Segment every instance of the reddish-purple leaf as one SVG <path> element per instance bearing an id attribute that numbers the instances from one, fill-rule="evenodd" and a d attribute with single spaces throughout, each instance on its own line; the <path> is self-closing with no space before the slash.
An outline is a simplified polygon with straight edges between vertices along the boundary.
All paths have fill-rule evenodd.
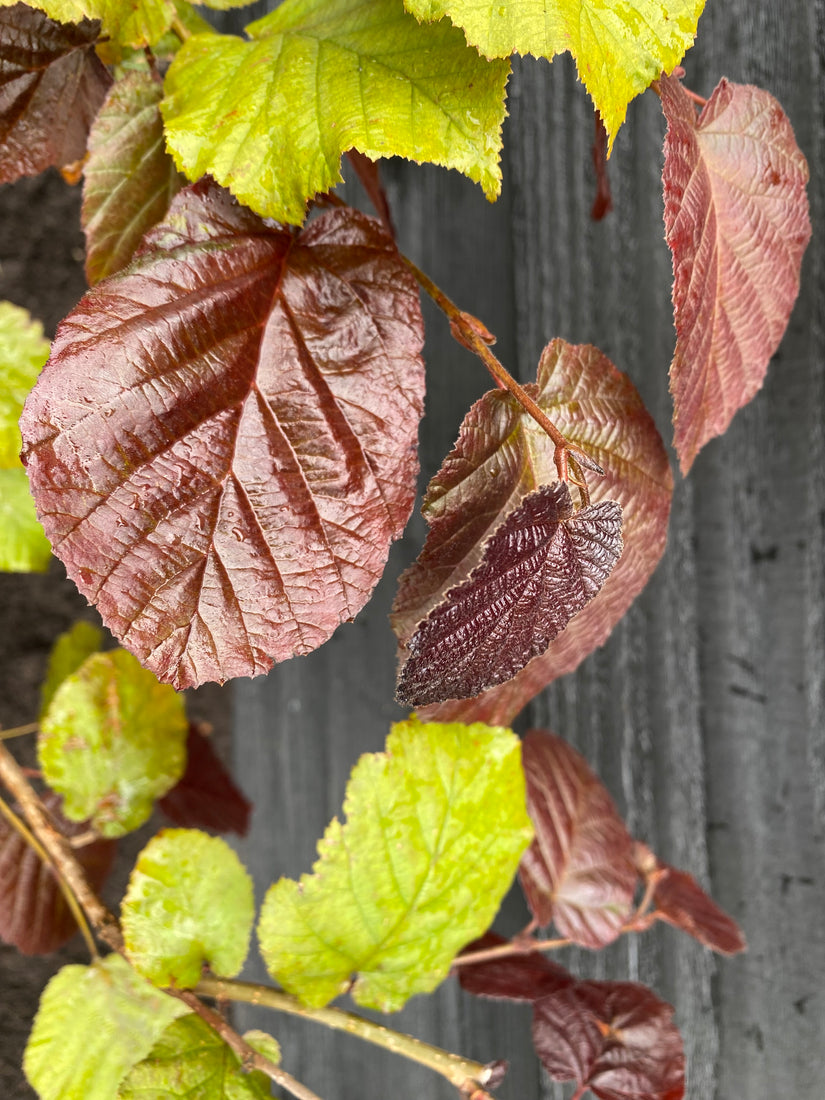
<path id="1" fill-rule="evenodd" d="M 465 583 L 449 590 L 444 601 L 435 608 L 407 642 L 408 656 L 399 676 L 398 700 L 412 707 L 472 696 L 513 677 L 533 657 L 545 652 L 550 642 L 600 590 L 616 564 L 622 549 L 620 505 L 608 500 L 574 512 L 568 485 L 559 481 L 527 495 L 486 542 L 481 561 Z"/>
<path id="2" fill-rule="evenodd" d="M 53 872 L 4 817 L 0 816 L 0 937 L 27 955 L 51 953 L 68 940 L 78 929 Z M 114 841 L 100 839 L 76 849 L 75 854 L 94 890 L 100 889 L 111 867 L 116 846 Z M 50 791 L 43 799 L 61 832 L 68 837 L 79 835 L 87 830 L 88 825 L 68 822 L 60 812 L 61 798 Z"/>
<path id="3" fill-rule="evenodd" d="M 519 875 L 532 913 L 542 926 L 553 922 L 561 934 L 586 947 L 598 949 L 616 938 L 631 911 L 638 878 L 633 856 L 633 842 L 609 794 L 582 756 L 561 739 L 547 732 L 533 730 L 524 738 L 522 751 L 527 787 L 527 807 L 535 829 L 535 838 L 521 860 Z"/>
<path id="4" fill-rule="evenodd" d="M 691 935 L 704 945 L 721 954 L 732 955 L 746 950 L 747 945 L 738 924 L 716 904 L 702 889 L 693 877 L 666 864 L 659 863 L 657 869 L 666 873 L 657 880 L 654 893 L 654 904 L 658 917 Z"/>
<path id="5" fill-rule="evenodd" d="M 458 978 L 463 989 L 474 995 L 491 998 L 533 1002 L 573 983 L 573 976 L 538 952 L 534 951 L 457 967 Z M 502 945 L 508 942 L 504 937 L 489 931 L 482 937 L 470 944 L 462 951 L 462 955 L 484 950 Z"/>
<path id="6" fill-rule="evenodd" d="M 242 836 L 247 834 L 252 806 L 239 789 L 212 747 L 209 737 L 202 735 L 195 724 L 190 724 L 186 746 L 187 760 L 186 770 L 178 783 L 158 801 L 158 806 L 176 824 L 182 827 L 208 829 L 221 833 L 234 832 Z"/>
<path id="7" fill-rule="evenodd" d="M 664 550 L 673 480 L 663 443 L 635 388 L 597 348 L 555 340 L 543 351 L 536 387 L 526 387 L 562 432 L 603 466 L 605 477 L 589 477 L 593 504 L 614 499 L 622 508 L 624 552 L 605 586 L 551 643 L 545 655 L 534 658 L 515 678 L 472 700 L 446 703 L 425 710 L 427 718 L 508 724 L 528 701 L 554 679 L 571 671 L 595 648 L 602 644 L 648 579 Z M 552 443 L 509 394 L 492 390 L 467 413 L 455 447 L 428 488 L 423 510 L 431 528 L 419 560 L 401 577 L 392 623 L 402 645 L 451 587 L 463 582 L 480 561 L 485 541 L 527 493 L 556 479 Z"/>
<path id="8" fill-rule="evenodd" d="M 600 221 L 613 209 L 613 203 L 607 165 L 608 136 L 599 111 L 595 110 L 595 130 L 592 151 L 592 160 L 597 183 L 597 191 L 591 209 L 591 220 Z"/>
<path id="9" fill-rule="evenodd" d="M 178 194 L 164 223 L 149 233 L 130 268 L 97 285 L 59 327 L 50 358 L 25 406 L 21 427 L 32 492 L 52 545 L 85 596 L 97 604 L 106 625 L 145 665 L 177 687 L 265 672 L 277 661 L 313 650 L 363 607 L 383 569 L 391 540 L 401 534 L 415 497 L 417 426 L 423 403 L 422 325 L 416 284 L 380 223 L 346 207 L 322 215 L 299 232 L 262 221 L 213 184 L 205 180 Z"/>
<path id="10" fill-rule="evenodd" d="M 354 148 L 349 150 L 346 154 L 356 173 L 364 189 L 383 225 L 395 240 L 396 233 L 387 196 L 381 181 L 379 164 Z"/>
<path id="11" fill-rule="evenodd" d="M 673 255 L 673 300 L 677 339 L 670 377 L 674 404 L 674 442 L 684 474 L 705 442 L 725 431 L 736 412 L 761 388 L 768 363 L 783 335 L 798 292 L 801 260 L 811 232 L 806 191 L 808 169 L 787 117 L 773 96 L 755 87 L 721 81 L 699 115 L 676 75 L 659 80 L 662 106 L 668 123 L 663 176 L 666 236 Z"/>
<path id="12" fill-rule="evenodd" d="M 10 182 L 21 176 L 37 174 L 52 165 L 70 165 L 84 157 L 89 129 L 111 83 L 111 78 L 93 48 L 100 28 L 100 22 L 85 20 L 76 25 L 63 25 L 48 18 L 45 14 L 22 3 L 0 9 L 0 183 Z"/>
<path id="13" fill-rule="evenodd" d="M 533 1042 L 544 1067 L 554 1080 L 575 1080 L 580 1088 L 587 1087 L 600 1100 L 680 1100 L 684 1095 L 685 1061 L 681 1036 L 672 1021 L 673 1009 L 641 984 L 626 982 L 580 982 L 559 990 L 537 1002 L 534 1007 Z"/>

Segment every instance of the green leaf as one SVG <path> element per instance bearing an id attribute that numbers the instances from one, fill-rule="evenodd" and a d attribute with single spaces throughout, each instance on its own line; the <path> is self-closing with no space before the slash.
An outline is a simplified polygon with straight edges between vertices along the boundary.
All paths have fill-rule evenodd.
<path id="1" fill-rule="evenodd" d="M 124 650 L 93 654 L 59 686 L 42 719 L 37 751 L 46 782 L 64 797 L 64 814 L 72 821 L 91 819 L 101 835 L 114 838 L 138 827 L 149 817 L 154 800 L 171 788 L 184 772 L 187 724 L 183 699 L 168 685 L 160 684 L 152 673 L 142 668 L 136 659 Z"/>
<path id="2" fill-rule="evenodd" d="M 69 631 L 62 633 L 53 645 L 49 658 L 46 676 L 42 689 L 41 715 L 45 714 L 56 691 L 66 678 L 78 670 L 87 658 L 101 649 L 104 636 L 102 630 L 91 623 L 81 620 L 73 624 Z"/>
<path id="3" fill-rule="evenodd" d="M 424 723 L 413 719 L 394 726 L 383 754 L 363 755 L 350 776 L 345 803 L 346 824 L 333 820 L 319 844 L 319 861 L 299 883 L 283 878 L 270 888 L 263 905 L 258 931 L 262 953 L 272 977 L 308 1004 L 321 1007 L 347 988 L 353 975 L 358 974 L 352 993 L 358 1004 L 386 1011 L 398 1010 L 412 994 L 431 991 L 447 974 L 456 952 L 488 928 L 513 877 L 521 854 L 533 835 L 525 807 L 525 784 L 518 739 L 510 730 L 482 725 Z"/>
<path id="4" fill-rule="evenodd" d="M 404 0 L 406 9 L 420 19 L 437 20 L 446 15 L 466 33 L 467 41 L 488 58 L 506 57 L 514 52 L 552 59 L 556 54 L 569 50 L 577 63 L 579 75 L 601 116 L 609 136 L 609 148 L 625 116 L 628 103 L 664 71 L 670 73 L 693 44 L 697 25 L 706 0 L 627 0 L 621 3 L 606 3 L 600 0 L 522 0 Z"/>
<path id="5" fill-rule="evenodd" d="M 130 72 L 112 87 L 90 131 L 88 159 L 84 167 L 82 222 L 87 242 L 86 272 L 90 285 L 126 266 L 146 231 L 159 222 L 167 212 L 170 201 L 185 182 L 175 169 L 173 161 L 165 151 L 162 122 L 158 107 L 163 94 L 162 83 L 148 72 Z"/>
<path id="6" fill-rule="evenodd" d="M 89 966 L 72 965 L 63 967 L 45 988 L 24 1056 L 23 1067 L 27 1078 L 42 1100 L 112 1100 L 122 1079 L 132 1066 L 147 1056 L 159 1037 L 173 1020 L 190 1011 L 185 1005 L 150 985 L 138 976 L 121 956 L 114 954 Z"/>
<path id="7" fill-rule="evenodd" d="M 155 836 L 140 854 L 131 875 L 121 912 L 122 926 L 128 956 L 138 971 L 158 986 L 195 987 L 205 962 L 220 977 L 232 977 L 240 971 L 247 954 L 254 914 L 252 881 L 234 851 L 223 840 L 193 829 L 169 829 Z"/>
<path id="8" fill-rule="evenodd" d="M 62 23 L 78 23 L 85 18 L 101 20 L 101 36 L 108 36 L 116 45 L 138 47 L 154 45 L 170 26 L 175 15 L 175 6 L 172 0 L 31 0 L 29 6 L 41 10 L 52 19 Z M 0 0 L 0 6 L 12 6 L 13 0 Z"/>
<path id="9" fill-rule="evenodd" d="M 18 422 L 25 400 L 49 354 L 49 341 L 44 338 L 42 324 L 32 319 L 27 311 L 7 301 L 0 301 L 0 470 L 18 469 L 21 465 L 19 456 L 22 445 Z"/>
<path id="10" fill-rule="evenodd" d="M 270 1079 L 260 1072 L 245 1073 L 239 1058 L 220 1037 L 198 1016 L 191 1015 L 175 1021 L 167 1028 L 147 1058 L 134 1067 L 118 1091 L 118 1100 L 176 1100 L 270 1100 Z M 277 1063 L 279 1056 L 278 1044 L 270 1037 L 258 1032 L 250 1033 L 265 1049 L 255 1048 Z"/>
<path id="11" fill-rule="evenodd" d="M 51 555 L 51 546 L 38 520 L 25 471 L 22 467 L 15 469 L 0 469 L 0 572 L 47 572 Z"/>
<path id="12" fill-rule="evenodd" d="M 419 25 L 398 0 L 287 0 L 276 11 L 246 28 L 254 41 L 219 35 L 198 35 L 186 41 L 166 76 L 166 97 L 161 106 L 169 148 L 180 170 L 193 180 L 208 173 L 259 214 L 299 225 L 304 219 L 307 199 L 341 181 L 340 154 L 353 147 L 373 159 L 397 155 L 456 168 L 480 184 L 492 200 L 500 191 L 499 156 L 508 62 L 487 62 L 467 46 L 463 35 L 447 22 Z"/>

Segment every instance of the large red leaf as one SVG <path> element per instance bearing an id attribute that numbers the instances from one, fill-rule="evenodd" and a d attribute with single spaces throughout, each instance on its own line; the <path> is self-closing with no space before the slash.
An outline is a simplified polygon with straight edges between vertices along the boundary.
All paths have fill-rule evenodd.
<path id="1" fill-rule="evenodd" d="M 461 988 L 475 995 L 489 998 L 533 1002 L 575 982 L 571 974 L 538 952 L 533 951 L 477 963 L 470 963 L 456 967 Z M 467 946 L 461 954 L 476 952 L 508 943 L 502 936 L 488 931 L 485 935 Z"/>
<path id="2" fill-rule="evenodd" d="M 801 260 L 811 232 L 806 194 L 808 169 L 787 117 L 772 95 L 755 87 L 721 81 L 699 116 L 676 75 L 659 81 L 662 106 L 668 123 L 663 176 L 666 236 L 673 255 L 673 299 L 677 341 L 671 369 L 671 389 L 674 400 L 674 442 L 685 474 L 705 442 L 725 431 L 736 411 L 749 401 L 761 387 L 768 363 L 783 335 L 798 291 Z"/>
<path id="3" fill-rule="evenodd" d="M 575 1080 L 581 1089 L 587 1087 L 600 1100 L 682 1100 L 685 1087 L 685 1061 L 681 1036 L 672 1021 L 673 1009 L 641 984 L 626 982 L 580 982 L 559 990 L 535 1003 L 533 1029 L 534 1046 L 547 1072 L 554 1080 Z"/>
<path id="4" fill-rule="evenodd" d="M 547 732 L 535 730 L 525 736 L 522 749 L 527 788 L 527 807 L 536 835 L 521 860 L 519 875 L 532 912 L 542 926 L 553 922 L 561 934 L 586 947 L 597 949 L 617 938 L 631 911 L 638 878 L 633 856 L 633 842 L 609 794 L 582 757 L 563 740 Z"/>
<path id="5" fill-rule="evenodd" d="M 176 785 L 158 801 L 159 808 L 177 825 L 188 828 L 209 829 L 220 833 L 233 832 L 243 835 L 247 834 L 252 806 L 239 789 L 211 745 L 210 739 L 199 731 L 195 724 L 190 724 L 186 747 L 187 764 L 184 774 Z"/>
<path id="6" fill-rule="evenodd" d="M 206 180 L 178 194 L 164 223 L 148 234 L 132 266 L 96 286 L 61 325 L 48 362 L 20 420 L 32 491 L 47 535 L 81 591 L 97 605 L 107 626 L 149 668 L 178 687 L 266 672 L 274 661 L 311 651 L 362 608 L 382 572 L 391 539 L 400 536 L 415 497 L 417 427 L 423 403 L 422 325 L 416 285 L 381 224 L 348 208 L 328 212 L 298 232 L 262 221 Z"/>
<path id="7" fill-rule="evenodd" d="M 654 892 L 654 905 L 657 916 L 691 935 L 704 945 L 721 954 L 732 955 L 746 950 L 746 941 L 737 923 L 709 897 L 692 876 L 663 863 L 658 863 L 657 870 L 665 873 L 657 880 Z"/>
<path id="8" fill-rule="evenodd" d="M 614 499 L 622 508 L 624 553 L 603 588 L 551 643 L 545 654 L 534 658 L 515 678 L 487 691 L 475 699 L 440 704 L 423 710 L 427 718 L 507 724 L 550 681 L 573 670 L 592 650 L 603 643 L 647 581 L 664 551 L 672 488 L 672 476 L 662 439 L 631 382 L 597 348 L 555 340 L 545 349 L 539 364 L 537 386 L 526 387 L 563 433 L 592 456 L 606 472 L 604 478 L 589 477 L 593 504 Z M 423 510 L 431 529 L 419 559 L 401 578 L 393 614 L 393 625 L 403 645 L 448 589 L 463 581 L 480 561 L 487 538 L 528 492 L 555 479 L 552 446 L 544 433 L 509 395 L 495 390 L 476 403 L 465 418 L 455 447 L 428 488 Z"/>
<path id="9" fill-rule="evenodd" d="M 0 816 L 0 937 L 27 955 L 52 953 L 77 931 L 77 926 L 51 868 L 44 863 L 30 846 L 12 827 L 4 817 Z M 75 854 L 95 891 L 100 889 L 111 867 L 116 846 L 115 842 L 101 839 L 76 849 Z M 87 825 L 68 822 L 60 812 L 61 798 L 49 791 L 43 798 L 62 834 L 71 837 L 86 832 Z"/>
<path id="10" fill-rule="evenodd" d="M 415 632 L 407 644 L 408 657 L 399 677 L 398 698 L 402 704 L 415 707 L 448 699 L 472 696 L 517 674 L 532 657 L 542 653 L 565 626 L 601 589 L 621 553 L 621 507 L 609 500 L 574 513 L 568 485 L 558 481 L 527 495 L 486 542 L 482 559 L 465 583 L 452 589 Z"/>
<path id="11" fill-rule="evenodd" d="M 63 25 L 48 18 L 45 14 L 22 3 L 0 9 L 0 183 L 10 182 L 21 176 L 37 174 L 52 165 L 70 165 L 84 156 L 89 129 L 111 83 L 111 78 L 93 49 L 100 27 L 99 22 L 86 20 L 77 25 Z"/>

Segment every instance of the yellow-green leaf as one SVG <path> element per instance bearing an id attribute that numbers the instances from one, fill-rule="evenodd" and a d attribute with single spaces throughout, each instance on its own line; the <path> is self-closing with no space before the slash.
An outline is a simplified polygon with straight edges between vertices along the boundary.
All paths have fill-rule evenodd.
<path id="1" fill-rule="evenodd" d="M 51 556 L 51 547 L 37 517 L 25 470 L 20 466 L 16 469 L 0 469 L 0 572 L 46 572 Z"/>
<path id="2" fill-rule="evenodd" d="M 89 656 L 101 649 L 103 641 L 103 632 L 91 623 L 82 620 L 75 623 L 70 629 L 59 636 L 54 644 L 50 653 L 46 677 L 42 689 L 41 714 L 45 714 L 56 691 L 66 678 L 75 672 Z"/>
<path id="3" fill-rule="evenodd" d="M 26 310 L 6 301 L 0 301 L 0 470 L 18 469 L 21 465 L 19 457 L 22 444 L 18 423 L 24 402 L 49 354 L 49 341 L 44 338 L 42 325 L 38 321 L 34 321 Z"/>
<path id="4" fill-rule="evenodd" d="M 263 906 L 258 931 L 262 953 L 272 977 L 311 1006 L 322 1006 L 345 989 L 357 973 L 352 995 L 359 1004 L 387 1011 L 398 1010 L 412 994 L 431 991 L 446 976 L 456 952 L 489 927 L 533 832 L 525 808 L 525 785 L 518 738 L 508 729 L 481 725 L 424 723 L 414 719 L 394 726 L 384 752 L 362 756 L 350 777 L 344 807 L 346 824 L 333 820 L 319 844 L 319 861 L 299 883 L 283 878 L 270 888 Z"/>
<path id="5" fill-rule="evenodd" d="M 251 879 L 233 850 L 224 840 L 193 829 L 168 829 L 152 839 L 138 856 L 121 909 L 121 919 L 127 953 L 135 968 L 156 985 L 190 988 L 198 984 L 204 963 L 220 977 L 232 977 L 239 972 L 247 955 L 254 914 L 254 899 Z"/>
<path id="6" fill-rule="evenodd" d="M 101 34 L 120 46 L 139 47 L 154 45 L 170 27 L 175 14 L 174 0 L 31 0 L 29 6 L 41 10 L 52 19 L 62 23 L 78 23 L 85 18 L 101 20 Z M 0 0 L 0 6 L 10 6 L 17 0 Z"/>
<path id="7" fill-rule="evenodd" d="M 253 41 L 222 35 L 196 35 L 185 43 L 166 76 L 166 97 L 161 106 L 169 149 L 179 169 L 194 180 L 208 173 L 259 214 L 295 224 L 303 222 L 308 198 L 339 183 L 341 154 L 352 147 L 374 159 L 395 155 L 456 168 L 480 184 L 491 200 L 500 190 L 499 156 L 508 62 L 483 60 L 449 22 L 419 25 L 398 0 L 287 0 L 277 10 L 247 28 Z"/>
<path id="8" fill-rule="evenodd" d="M 468 41 L 489 58 L 506 57 L 514 52 L 552 59 L 556 54 L 569 50 L 576 61 L 580 78 L 589 92 L 609 134 L 610 146 L 625 117 L 628 103 L 664 71 L 670 73 L 692 45 L 705 0 L 624 0 L 620 3 L 593 0 L 508 0 L 404 0 L 407 10 L 422 20 L 437 20 L 445 16 L 464 30 Z"/>

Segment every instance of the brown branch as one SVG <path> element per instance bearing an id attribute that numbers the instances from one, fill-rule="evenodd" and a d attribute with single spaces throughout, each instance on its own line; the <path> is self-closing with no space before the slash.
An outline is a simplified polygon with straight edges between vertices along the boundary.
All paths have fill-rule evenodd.
<path id="1" fill-rule="evenodd" d="M 7 740 L 26 735 L 36 732 L 39 728 L 39 722 L 33 722 L 16 727 L 4 729 L 0 727 L 0 740 Z"/>
<path id="2" fill-rule="evenodd" d="M 452 963 L 453 968 L 476 964 L 503 958 L 559 949 L 567 946 L 571 946 L 573 941 L 568 938 L 561 938 L 542 940 L 532 939 L 521 936 L 506 943 L 489 948 L 457 956 Z"/>

